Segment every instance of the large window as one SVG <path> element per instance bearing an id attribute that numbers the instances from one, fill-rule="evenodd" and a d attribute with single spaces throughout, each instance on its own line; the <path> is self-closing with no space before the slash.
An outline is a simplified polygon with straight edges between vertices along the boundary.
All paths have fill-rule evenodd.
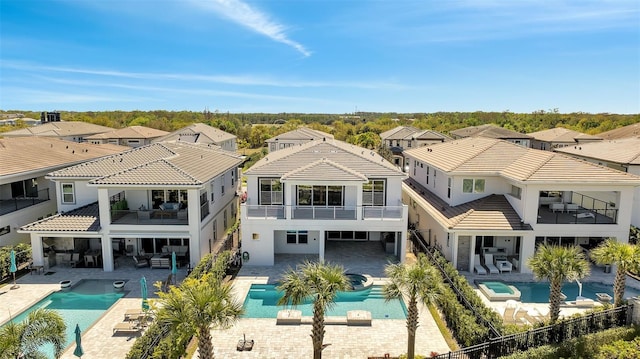
<path id="1" fill-rule="evenodd" d="M 297 204 L 300 206 L 343 206 L 343 186 L 302 186 L 297 186 L 298 197 Z"/>
<path id="2" fill-rule="evenodd" d="M 283 204 L 283 187 L 278 179 L 260 179 L 260 205 L 279 205 Z"/>
<path id="3" fill-rule="evenodd" d="M 485 180 L 483 179 L 463 179 L 463 193 L 484 193 L 485 187 Z"/>
<path id="4" fill-rule="evenodd" d="M 63 183 L 62 186 L 62 203 L 71 204 L 75 203 L 75 199 L 74 184 L 72 183 Z"/>
<path id="5" fill-rule="evenodd" d="M 512 185 L 510 194 L 514 197 L 520 199 L 521 197 L 522 188 Z"/>
<path id="6" fill-rule="evenodd" d="M 363 205 L 368 206 L 385 206 L 385 186 L 386 188 L 385 180 L 370 180 L 368 183 L 363 185 Z"/>
<path id="7" fill-rule="evenodd" d="M 287 237 L 286 235 L 287 244 L 307 244 L 308 242 L 308 232 L 306 231 L 287 231 Z"/>
<path id="8" fill-rule="evenodd" d="M 188 195 L 186 190 L 164 190 L 151 190 L 152 206 L 153 209 L 158 209 L 161 204 L 166 203 L 181 203 L 180 208 L 188 208 Z"/>

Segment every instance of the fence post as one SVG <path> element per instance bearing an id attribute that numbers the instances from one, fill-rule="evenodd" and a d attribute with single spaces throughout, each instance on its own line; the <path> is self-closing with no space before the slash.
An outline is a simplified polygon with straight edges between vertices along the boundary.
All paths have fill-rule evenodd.
<path id="1" fill-rule="evenodd" d="M 631 307 L 631 323 L 636 325 L 640 325 L 640 296 L 636 296 L 638 297 L 630 298 L 628 306 L 630 303 Z"/>

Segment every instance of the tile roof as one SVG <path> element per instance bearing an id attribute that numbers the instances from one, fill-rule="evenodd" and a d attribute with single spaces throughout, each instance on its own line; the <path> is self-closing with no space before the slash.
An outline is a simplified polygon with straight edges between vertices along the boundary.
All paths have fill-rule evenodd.
<path id="1" fill-rule="evenodd" d="M 143 126 L 130 126 L 128 127 L 108 132 L 97 134 L 91 136 L 85 137 L 86 140 L 109 139 L 126 139 L 130 138 L 135 139 L 148 139 L 160 137 L 169 134 L 169 132 Z"/>
<path id="2" fill-rule="evenodd" d="M 237 138 L 236 136 L 216 128 L 207 125 L 203 123 L 195 123 L 191 125 L 178 130 L 160 138 L 156 138 L 153 142 L 159 142 L 174 141 L 196 143 L 213 144 L 217 144 Z"/>
<path id="3" fill-rule="evenodd" d="M 465 230 L 504 230 L 508 231 L 519 230 L 532 230 L 531 226 L 523 223 L 520 217 L 507 200 L 504 195 L 491 195 L 469 202 L 456 206 L 450 206 L 436 195 L 424 188 L 413 179 L 406 179 L 403 183 L 403 191 L 412 193 L 412 196 L 428 214 L 448 229 Z"/>
<path id="4" fill-rule="evenodd" d="M 303 180 L 316 181 L 321 178 L 323 180 L 336 182 L 353 181 L 367 182 L 368 181 L 367 177 L 357 172 L 329 160 L 323 158 L 298 169 L 293 170 L 285 174 L 281 178 L 284 180 Z"/>
<path id="5" fill-rule="evenodd" d="M 439 132 L 431 130 L 423 130 L 411 136 L 415 138 L 415 139 L 422 140 L 439 140 L 443 139 L 445 141 L 453 140 L 450 137 Z"/>
<path id="6" fill-rule="evenodd" d="M 472 137 L 482 137 L 498 139 L 530 139 L 531 136 L 507 129 L 501 127 L 493 124 L 486 124 L 478 126 L 473 126 L 455 130 L 450 132 L 453 136 L 461 138 Z"/>
<path id="7" fill-rule="evenodd" d="M 320 159 L 325 159 L 370 178 L 396 176 L 405 177 L 406 175 L 374 151 L 366 149 L 337 140 L 314 140 L 298 146 L 294 146 L 270 153 L 244 173 L 248 175 L 271 176 L 281 176 L 297 169 L 306 164 L 314 162 Z"/>
<path id="8" fill-rule="evenodd" d="M 581 144 L 577 146 L 569 146 L 556 149 L 557 152 L 584 157 L 622 164 L 640 165 L 640 137 L 630 137 L 613 140 Z"/>
<path id="9" fill-rule="evenodd" d="M 49 176 L 53 178 L 92 178 L 91 183 L 100 184 L 125 185 L 200 185 L 219 175 L 224 171 L 241 163 L 242 159 L 238 155 L 225 151 L 214 145 L 196 144 L 177 142 L 168 142 L 166 143 L 156 143 L 136 148 L 122 153 L 53 172 Z"/>
<path id="10" fill-rule="evenodd" d="M 12 137 L 10 138 L 0 138 L 0 176 L 10 175 L 39 170 L 52 170 L 65 166 L 70 166 L 82 162 L 92 160 L 97 158 L 122 152 L 131 148 L 109 144 L 99 145 L 94 145 L 86 143 L 79 143 L 48 137 Z"/>
<path id="11" fill-rule="evenodd" d="M 640 184 L 640 177 L 577 159 L 557 153 L 526 148 L 503 140 L 470 137 L 463 139 L 405 151 L 405 155 L 450 173 L 457 174 L 497 175 L 523 182 L 553 182 L 594 184 L 601 183 L 632 184 Z"/>
<path id="12" fill-rule="evenodd" d="M 640 136 L 640 122 L 638 122 L 633 124 L 618 128 L 598 134 L 598 136 L 606 140 L 621 139 L 621 138 L 636 137 Z"/>
<path id="13" fill-rule="evenodd" d="M 394 128 L 387 131 L 381 133 L 380 136 L 383 140 L 400 140 L 419 132 L 421 131 L 415 127 L 409 126 L 399 126 Z"/>
<path id="14" fill-rule="evenodd" d="M 54 137 L 77 136 L 83 136 L 106 132 L 113 131 L 113 128 L 102 126 L 80 121 L 62 121 L 58 122 L 51 122 L 30 127 L 3 133 L 2 135 L 6 137 L 25 136 L 41 136 Z"/>
<path id="15" fill-rule="evenodd" d="M 575 143 L 581 140 L 583 141 L 588 140 L 599 140 L 603 139 L 600 137 L 586 134 L 565 128 L 559 127 L 555 128 L 529 133 L 527 134 L 537 140 L 547 142 L 556 142 Z"/>
<path id="16" fill-rule="evenodd" d="M 96 202 L 89 205 L 75 209 L 66 213 L 58 214 L 26 225 L 20 228 L 22 231 L 33 232 L 100 232 L 99 212 L 98 203 Z"/>
<path id="17" fill-rule="evenodd" d="M 316 140 L 324 138 L 331 139 L 335 137 L 331 134 L 316 130 L 305 127 L 302 127 L 297 129 L 280 134 L 273 137 L 265 141 L 270 142 L 285 140 Z"/>

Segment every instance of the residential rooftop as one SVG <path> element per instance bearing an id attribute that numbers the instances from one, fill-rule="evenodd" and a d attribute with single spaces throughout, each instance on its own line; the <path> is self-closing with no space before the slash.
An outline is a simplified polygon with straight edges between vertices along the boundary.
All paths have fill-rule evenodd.
<path id="1" fill-rule="evenodd" d="M 598 136 L 606 140 L 610 140 L 640 136 L 640 122 L 638 122 L 633 124 L 618 128 L 598 134 Z"/>
<path id="2" fill-rule="evenodd" d="M 169 134 L 169 132 L 143 126 L 130 126 L 125 128 L 119 129 L 113 131 L 92 135 L 84 138 L 87 140 L 110 139 L 149 139 L 161 137 Z"/>
<path id="3" fill-rule="evenodd" d="M 2 136 L 7 137 L 37 136 L 56 137 L 64 137 L 77 136 L 84 137 L 90 135 L 113 131 L 113 128 L 97 125 L 91 123 L 79 121 L 61 121 L 57 122 L 49 122 L 47 123 L 7 132 L 2 133 Z"/>
<path id="4" fill-rule="evenodd" d="M 450 132 L 451 135 L 458 138 L 475 137 L 481 137 L 497 139 L 531 139 L 531 136 L 501 127 L 494 124 L 485 124 L 478 126 L 474 126 L 458 129 Z"/>
<path id="5" fill-rule="evenodd" d="M 582 141 L 595 141 L 602 140 L 602 138 L 598 136 L 595 136 L 564 128 L 560 127 L 549 129 L 530 133 L 527 134 L 537 140 L 547 142 L 575 143 Z"/>
<path id="6" fill-rule="evenodd" d="M 161 137 L 155 139 L 154 142 L 164 142 L 171 141 L 210 144 L 219 144 L 226 141 L 231 140 L 236 138 L 236 136 L 221 130 L 202 123 L 196 123 L 180 129 Z"/>
<path id="7" fill-rule="evenodd" d="M 309 128 L 305 127 L 302 127 L 297 129 L 280 134 L 273 137 L 265 141 L 268 142 L 280 141 L 289 140 L 314 140 L 326 138 L 328 139 L 332 139 L 335 137 L 331 134 Z"/>
<path id="8" fill-rule="evenodd" d="M 640 165 L 640 137 L 626 138 L 583 144 L 556 149 L 557 152 L 595 159 L 598 159 L 621 164 Z"/>

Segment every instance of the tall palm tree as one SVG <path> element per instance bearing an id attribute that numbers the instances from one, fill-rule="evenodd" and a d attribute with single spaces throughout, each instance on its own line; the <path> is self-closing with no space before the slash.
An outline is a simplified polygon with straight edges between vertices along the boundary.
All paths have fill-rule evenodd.
<path id="1" fill-rule="evenodd" d="M 589 275 L 590 269 L 589 264 L 584 255 L 580 247 L 576 246 L 565 247 L 556 245 L 546 245 L 544 244 L 539 246 L 534 256 L 529 259 L 527 264 L 532 270 L 537 280 L 546 279 L 550 281 L 550 319 L 552 323 L 558 320 L 562 300 L 561 296 L 562 284 L 566 281 L 572 281 L 577 280 Z"/>
<path id="2" fill-rule="evenodd" d="M 231 327 L 243 312 L 242 304 L 235 300 L 230 283 L 224 283 L 209 272 L 200 278 L 186 278 L 179 287 L 171 286 L 169 293 L 158 292 L 160 305 L 157 316 L 159 322 L 168 323 L 172 329 L 189 336 L 194 335 L 198 338 L 199 357 L 203 359 L 214 359 L 211 331 L 212 327 L 225 329 Z"/>
<path id="3" fill-rule="evenodd" d="M 41 346 L 48 343 L 53 344 L 55 357 L 59 358 L 62 353 L 66 339 L 66 326 L 61 316 L 55 311 L 44 309 L 38 309 L 28 314 L 30 315 L 22 322 L 18 323 L 11 321 L 0 329 L 0 358 L 42 358 L 46 356 L 39 350 Z"/>
<path id="4" fill-rule="evenodd" d="M 338 291 L 345 291 L 351 288 L 350 282 L 345 275 L 344 270 L 342 266 L 319 262 L 311 262 L 307 261 L 297 270 L 291 269 L 283 275 L 278 289 L 285 293 L 278 303 L 280 305 L 297 305 L 302 303 L 307 299 L 313 300 L 313 321 L 311 337 L 313 345 L 314 359 L 321 359 L 325 329 L 324 319 L 326 310 L 330 308 L 335 302 Z"/>
<path id="5" fill-rule="evenodd" d="M 616 272 L 614 282 L 614 306 L 620 306 L 623 299 L 625 288 L 626 272 L 630 270 L 637 271 L 640 269 L 640 246 L 626 243 L 617 242 L 615 239 L 609 238 L 598 246 L 598 247 L 591 251 L 591 257 L 597 264 L 604 265 L 616 265 Z"/>
<path id="6" fill-rule="evenodd" d="M 442 280 L 437 271 L 429 262 L 428 258 L 423 253 L 419 253 L 416 263 L 410 264 L 390 264 L 385 267 L 385 273 L 391 282 L 383 286 L 383 292 L 387 300 L 406 297 L 408 300 L 407 313 L 407 324 L 408 336 L 407 359 L 413 359 L 415 355 L 415 341 L 419 318 L 418 303 L 428 305 L 434 302 L 437 297 L 441 292 Z"/>

